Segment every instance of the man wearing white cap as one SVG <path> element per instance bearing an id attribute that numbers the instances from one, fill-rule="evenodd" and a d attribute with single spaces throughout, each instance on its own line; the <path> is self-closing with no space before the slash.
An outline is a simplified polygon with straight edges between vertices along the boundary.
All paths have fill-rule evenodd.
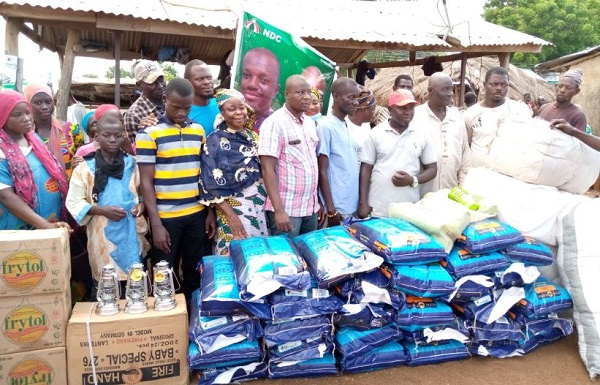
<path id="1" fill-rule="evenodd" d="M 137 86 L 141 89 L 142 95 L 135 101 L 124 115 L 124 125 L 131 143 L 135 143 L 135 137 L 137 133 L 141 128 L 140 123 L 143 119 L 148 117 L 152 114 L 156 117 L 164 113 L 164 108 L 165 80 L 163 71 L 159 64 L 153 61 L 145 60 L 139 60 L 134 63 L 132 68 L 136 81 Z"/>
<path id="2" fill-rule="evenodd" d="M 587 120 L 583 111 L 579 106 L 571 102 L 572 98 L 579 93 L 582 80 L 582 71 L 579 69 L 573 69 L 562 74 L 556 87 L 556 102 L 552 103 L 547 103 L 541 106 L 539 110 L 538 116 L 543 119 L 549 121 L 556 119 L 564 119 L 572 126 L 582 131 L 586 131 Z"/>
<path id="3" fill-rule="evenodd" d="M 381 217 L 389 217 L 388 208 L 390 203 L 403 202 L 417 202 L 420 198 L 419 185 L 433 179 L 437 172 L 437 155 L 434 143 L 426 133 L 411 123 L 417 103 L 411 91 L 400 89 L 390 94 L 388 101 L 388 107 L 390 114 L 390 120 L 380 124 L 373 129 L 363 146 L 361 154 L 359 205 L 358 216 L 364 218 L 370 214 Z"/>

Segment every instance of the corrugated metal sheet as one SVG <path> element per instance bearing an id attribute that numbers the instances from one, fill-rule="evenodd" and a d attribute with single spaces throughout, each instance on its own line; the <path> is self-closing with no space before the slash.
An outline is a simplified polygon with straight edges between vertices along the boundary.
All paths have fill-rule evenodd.
<path id="1" fill-rule="evenodd" d="M 600 45 L 580 51 L 538 64 L 534 66 L 535 71 L 540 72 L 561 69 L 561 67 L 571 64 L 573 62 L 579 62 L 586 58 L 595 56 L 600 54 Z"/>

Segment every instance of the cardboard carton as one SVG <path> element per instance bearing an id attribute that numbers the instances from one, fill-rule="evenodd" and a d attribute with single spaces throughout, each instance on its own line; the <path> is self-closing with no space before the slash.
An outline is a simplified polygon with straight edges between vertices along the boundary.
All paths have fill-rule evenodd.
<path id="1" fill-rule="evenodd" d="M 35 230 L 12 230 L 0 231 L 0 297 L 40 294 L 64 291 L 68 289 L 71 272 L 69 237 L 67 229 Z"/>
<path id="2" fill-rule="evenodd" d="M 8 297 L 0 299 L 0 354 L 58 347 L 64 347 L 65 343 L 66 329 L 71 311 L 71 300 L 68 291 L 63 293 L 48 294 L 22 297 Z"/>
<path id="3" fill-rule="evenodd" d="M 4 355 L 0 355 L 0 384 L 32 384 L 63 385 L 67 383 L 66 354 L 64 347 L 52 348 Z"/>
<path id="4" fill-rule="evenodd" d="M 128 314 L 123 312 L 124 300 L 120 304 L 121 311 L 113 316 L 100 316 L 95 313 L 96 303 L 76 303 L 67 328 L 67 361 L 69 385 L 94 385 L 94 375 L 98 385 L 117 384 L 172 385 L 188 385 L 187 351 L 188 347 L 188 317 L 184 295 L 177 295 L 177 305 L 174 309 L 162 312 L 153 310 L 153 298 L 149 298 L 149 311 L 141 314 Z"/>

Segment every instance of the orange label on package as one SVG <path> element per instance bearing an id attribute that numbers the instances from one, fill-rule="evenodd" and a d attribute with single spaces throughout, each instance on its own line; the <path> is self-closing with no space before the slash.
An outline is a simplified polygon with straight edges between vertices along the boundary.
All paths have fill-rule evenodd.
<path id="1" fill-rule="evenodd" d="M 12 368 L 8 374 L 8 384 L 27 384 L 50 385 L 54 384 L 54 373 L 52 368 L 48 363 L 43 360 L 34 358 L 30 358 L 19 362 Z"/>
<path id="2" fill-rule="evenodd" d="M 8 339 L 17 344 L 22 345 L 28 345 L 40 340 L 49 329 L 47 316 L 42 310 L 34 306 L 25 306 L 16 309 L 7 315 L 2 322 L 2 332 Z"/>
<path id="3" fill-rule="evenodd" d="M 18 252 L 8 256 L 2 263 L 0 272 L 2 280 L 9 286 L 18 290 L 27 290 L 35 287 L 47 276 L 47 269 L 42 259 L 37 255 L 27 252 Z"/>

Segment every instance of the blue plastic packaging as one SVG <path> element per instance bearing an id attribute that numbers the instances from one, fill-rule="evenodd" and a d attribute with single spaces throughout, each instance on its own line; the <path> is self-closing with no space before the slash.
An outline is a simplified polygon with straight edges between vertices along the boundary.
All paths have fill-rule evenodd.
<path id="1" fill-rule="evenodd" d="M 333 329 L 330 317 L 326 316 L 317 316 L 310 318 L 277 323 L 273 322 L 266 322 L 264 326 L 264 341 L 268 348 L 290 342 L 302 340 L 308 340 L 322 336 L 327 334 L 331 336 Z"/>
<path id="2" fill-rule="evenodd" d="M 203 370 L 199 374 L 200 378 L 197 385 L 204 385 L 223 384 L 222 376 L 232 377 L 230 383 L 236 383 L 244 381 L 267 378 L 268 374 L 268 367 L 266 362 L 257 362 L 239 366 L 233 367 Z"/>
<path id="3" fill-rule="evenodd" d="M 446 263 L 441 263 L 446 265 L 448 272 L 457 279 L 467 276 L 493 273 L 499 270 L 504 270 L 510 265 L 510 261 L 502 254 L 494 251 L 485 253 L 477 254 L 472 253 L 465 249 L 454 246 L 448 256 Z"/>
<path id="4" fill-rule="evenodd" d="M 407 353 L 407 364 L 410 366 L 417 366 L 429 364 L 433 364 L 469 358 L 470 354 L 466 345 L 456 340 L 446 340 L 429 343 L 425 343 L 403 342 Z"/>
<path id="5" fill-rule="evenodd" d="M 263 356 L 263 352 L 261 347 L 257 341 L 251 341 L 246 340 L 209 353 L 201 354 L 195 342 L 190 341 L 188 352 L 188 360 L 190 369 L 202 370 L 207 369 L 228 367 L 241 365 L 262 360 Z"/>
<path id="6" fill-rule="evenodd" d="M 401 334 L 395 323 L 378 329 L 359 330 L 349 327 L 343 327 L 338 329 L 335 334 L 336 348 L 340 355 L 347 359 L 365 354 L 373 349 L 380 347 L 390 342 L 397 340 L 401 338 Z"/>
<path id="7" fill-rule="evenodd" d="M 524 241 L 523 235 L 517 230 L 508 224 L 492 219 L 487 219 L 480 221 L 471 223 L 466 227 L 461 236 L 457 241 L 457 245 L 468 250 L 471 254 L 480 254 L 505 249 L 513 245 Z"/>
<path id="8" fill-rule="evenodd" d="M 551 250 L 545 245 L 531 237 L 525 236 L 525 240 L 521 242 L 508 247 L 504 253 L 512 262 L 521 262 L 528 266 L 543 266 L 550 265 L 555 261 Z"/>
<path id="9" fill-rule="evenodd" d="M 391 281 L 394 288 L 408 294 L 415 296 L 432 298 L 450 295 L 454 290 L 454 280 L 446 270 L 438 262 L 433 264 L 410 266 L 389 266 L 392 273 Z"/>
<path id="10" fill-rule="evenodd" d="M 309 377 L 332 375 L 337 374 L 337 370 L 336 361 L 332 353 L 327 353 L 321 358 L 314 359 L 290 363 L 288 362 L 269 362 L 269 374 L 270 378 L 278 378 Z"/>
<path id="11" fill-rule="evenodd" d="M 551 282 L 543 277 L 539 277 L 534 283 L 525 286 L 525 298 L 515 305 L 512 310 L 527 317 L 532 317 L 539 318 L 553 313 L 558 312 L 572 308 L 573 304 L 571 297 L 565 288 Z"/>
<path id="12" fill-rule="evenodd" d="M 447 304 L 435 299 L 410 296 L 407 296 L 405 306 L 399 310 L 396 319 L 397 324 L 401 330 L 411 332 L 421 330 L 428 328 L 444 327 L 452 325 L 455 320 L 452 310 Z"/>
<path id="13" fill-rule="evenodd" d="M 356 356 L 350 358 L 343 356 L 340 359 L 341 372 L 345 373 L 350 373 L 367 372 L 403 365 L 406 361 L 406 356 L 404 350 L 404 346 L 397 341 L 393 341 L 378 348 L 370 350 L 364 354 Z"/>

